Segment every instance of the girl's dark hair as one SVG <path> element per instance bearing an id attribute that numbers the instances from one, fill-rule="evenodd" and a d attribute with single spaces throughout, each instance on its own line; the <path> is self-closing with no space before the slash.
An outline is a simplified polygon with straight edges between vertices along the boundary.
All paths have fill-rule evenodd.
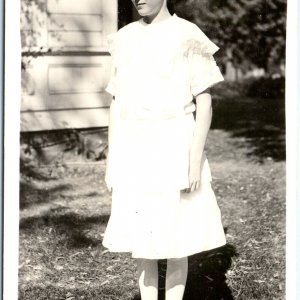
<path id="1" fill-rule="evenodd" d="M 175 13 L 175 0 L 167 0 L 167 6 L 170 13 L 173 14 Z"/>

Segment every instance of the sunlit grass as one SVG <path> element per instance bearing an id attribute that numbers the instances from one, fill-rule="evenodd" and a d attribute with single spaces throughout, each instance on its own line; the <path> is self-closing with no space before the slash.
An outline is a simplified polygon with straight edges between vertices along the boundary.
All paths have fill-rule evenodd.
<path id="1" fill-rule="evenodd" d="M 228 98 L 225 102 L 221 99 L 215 102 L 214 123 L 207 142 L 207 153 L 213 176 L 213 185 L 222 214 L 223 223 L 227 238 L 227 246 L 189 257 L 189 273 L 185 296 L 185 300 L 205 299 L 210 300 L 232 299 L 251 300 L 284 299 L 285 289 L 285 179 L 283 111 L 277 104 L 268 110 L 271 102 L 261 103 L 256 100 L 240 102 Z M 75 299 L 108 300 L 139 300 L 139 294 L 134 260 L 127 254 L 108 253 L 101 243 L 110 212 L 111 199 L 104 182 L 105 161 L 79 164 L 70 165 L 58 164 L 51 166 L 31 167 L 23 169 L 20 180 L 21 187 L 20 210 L 19 300 L 41 299 L 71 300 Z M 163 286 L 166 266 L 165 261 L 160 261 L 160 295 L 162 300 L 164 291 Z"/>

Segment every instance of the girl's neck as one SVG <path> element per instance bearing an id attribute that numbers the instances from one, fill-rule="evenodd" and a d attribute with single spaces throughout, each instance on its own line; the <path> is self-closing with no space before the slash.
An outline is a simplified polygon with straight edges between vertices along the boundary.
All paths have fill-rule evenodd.
<path id="1" fill-rule="evenodd" d="M 152 16 L 143 16 L 142 18 L 143 22 L 147 24 L 151 24 L 156 23 L 162 21 L 171 17 L 171 15 L 167 8 L 165 7 L 166 8 L 162 8 L 156 15 Z"/>

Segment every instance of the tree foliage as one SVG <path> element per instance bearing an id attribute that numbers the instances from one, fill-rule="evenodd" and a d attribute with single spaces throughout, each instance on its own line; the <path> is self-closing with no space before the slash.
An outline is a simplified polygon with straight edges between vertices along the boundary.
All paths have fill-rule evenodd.
<path id="1" fill-rule="evenodd" d="M 270 73 L 283 64 L 285 60 L 286 10 L 286 0 L 184 0 L 174 3 L 174 9 L 177 14 L 194 22 L 216 42 L 222 50 L 220 53 L 224 61 L 231 60 L 234 65 L 243 68 L 249 69 L 250 66 L 261 68 Z"/>

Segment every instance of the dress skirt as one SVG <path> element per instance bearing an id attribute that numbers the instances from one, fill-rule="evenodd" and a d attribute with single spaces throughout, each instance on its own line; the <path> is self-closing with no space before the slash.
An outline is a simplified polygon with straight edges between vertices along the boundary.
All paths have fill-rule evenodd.
<path id="1" fill-rule="evenodd" d="M 148 192 L 143 195 L 132 191 L 114 189 L 111 216 L 105 234 L 103 245 L 113 252 L 131 252 L 133 257 L 137 258 L 160 259 L 185 257 L 203 251 L 219 247 L 225 244 L 225 240 L 224 231 L 221 222 L 221 217 L 219 208 L 216 201 L 215 196 L 210 184 L 202 184 L 199 189 L 191 193 L 187 193 L 180 191 L 168 191 L 164 193 L 154 193 Z"/>
<path id="2" fill-rule="evenodd" d="M 192 193 L 187 193 L 183 190 L 188 187 L 188 176 L 189 150 L 195 124 L 192 114 L 188 116 L 183 115 L 176 118 L 139 120 L 134 121 L 120 118 L 119 124 L 115 124 L 115 130 L 109 152 L 109 158 L 106 181 L 112 189 L 112 200 L 111 215 L 104 236 L 103 245 L 113 252 L 130 252 L 134 258 L 160 259 L 185 257 L 200 252 L 220 247 L 226 243 L 220 212 L 211 184 L 211 176 L 209 166 L 205 156 L 202 161 L 201 187 Z"/>

